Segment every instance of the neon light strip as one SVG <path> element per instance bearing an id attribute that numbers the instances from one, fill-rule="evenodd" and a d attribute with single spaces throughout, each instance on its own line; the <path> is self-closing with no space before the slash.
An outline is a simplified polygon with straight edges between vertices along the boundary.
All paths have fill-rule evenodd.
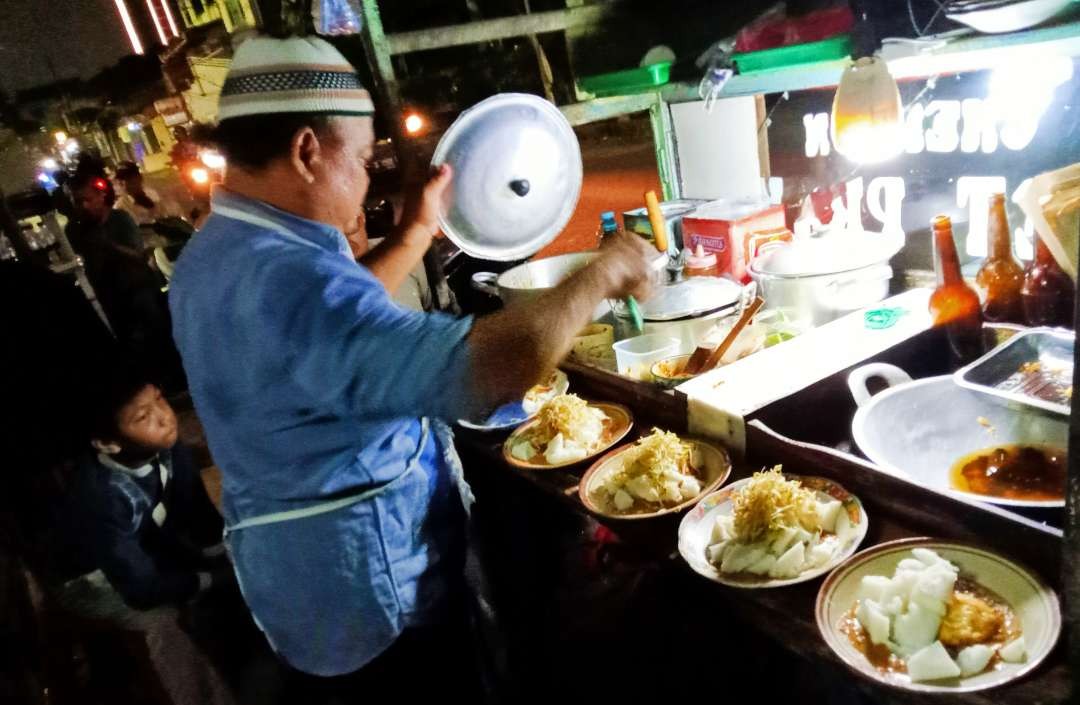
<path id="1" fill-rule="evenodd" d="M 180 37 L 179 31 L 169 7 L 169 0 L 161 0 L 161 6 L 164 12 L 165 17 L 171 33 L 173 37 Z"/>
<path id="2" fill-rule="evenodd" d="M 136 32 L 124 0 L 114 0 L 122 22 L 130 41 L 133 51 L 137 54 L 142 55 L 144 51 L 142 44 Z"/>
<path id="3" fill-rule="evenodd" d="M 168 45 L 168 39 L 165 34 L 164 30 L 155 10 L 152 0 L 146 0 L 146 4 L 156 30 L 157 34 L 162 45 Z"/>

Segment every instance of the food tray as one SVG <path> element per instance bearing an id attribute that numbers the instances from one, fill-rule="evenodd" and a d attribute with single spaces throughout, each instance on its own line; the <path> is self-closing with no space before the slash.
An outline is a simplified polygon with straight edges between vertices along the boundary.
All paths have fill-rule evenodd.
<path id="1" fill-rule="evenodd" d="M 852 44 L 850 35 L 842 34 L 831 38 L 819 41 L 778 47 L 750 52 L 736 53 L 731 56 L 741 75 L 776 70 L 801 65 L 844 59 L 851 54 Z"/>
<path id="2" fill-rule="evenodd" d="M 607 97 L 637 93 L 651 90 L 669 82 L 672 62 L 660 62 L 641 67 L 615 72 L 582 77 L 578 81 L 578 85 L 581 90 L 599 97 Z"/>
<path id="3" fill-rule="evenodd" d="M 1070 414 L 1073 377 L 1073 356 L 1075 333 L 1062 329 L 1038 328 L 1019 333 L 981 358 L 954 373 L 954 380 L 962 387 L 991 396 L 1009 405 L 1020 405 L 1064 416 Z"/>

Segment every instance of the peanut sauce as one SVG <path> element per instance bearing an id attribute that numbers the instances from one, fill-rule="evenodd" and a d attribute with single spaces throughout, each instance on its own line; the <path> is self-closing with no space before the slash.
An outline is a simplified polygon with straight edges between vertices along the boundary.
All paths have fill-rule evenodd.
<path id="1" fill-rule="evenodd" d="M 950 472 L 951 485 L 956 489 L 971 493 L 1017 500 L 1060 500 L 1064 498 L 1066 478 L 1066 454 L 1060 447 L 1007 444 L 981 450 L 963 457 L 954 464 Z"/>

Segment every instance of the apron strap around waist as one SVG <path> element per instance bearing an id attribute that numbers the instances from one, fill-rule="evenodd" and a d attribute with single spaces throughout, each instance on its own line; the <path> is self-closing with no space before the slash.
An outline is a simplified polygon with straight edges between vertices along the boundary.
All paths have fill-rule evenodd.
<path id="1" fill-rule="evenodd" d="M 242 529 L 302 519 L 339 510 L 357 503 L 372 499 L 390 490 L 408 476 L 419 466 L 421 457 L 428 440 L 429 432 L 429 421 L 424 417 L 421 421 L 421 433 L 415 454 L 408 460 L 406 468 L 401 474 L 386 483 L 359 493 L 328 501 L 318 503 L 299 509 L 276 512 L 255 516 L 225 527 L 225 535 Z"/>

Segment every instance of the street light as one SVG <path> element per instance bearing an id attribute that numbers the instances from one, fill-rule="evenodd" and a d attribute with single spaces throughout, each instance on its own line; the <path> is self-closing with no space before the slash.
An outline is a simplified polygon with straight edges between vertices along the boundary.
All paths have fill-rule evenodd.
<path id="1" fill-rule="evenodd" d="M 420 132 L 424 127 L 424 121 L 422 117 L 415 113 L 410 113 L 405 119 L 405 127 L 407 134 L 414 135 Z"/>
<path id="2" fill-rule="evenodd" d="M 58 131 L 54 133 L 54 138 L 58 145 L 62 145 L 67 142 L 68 138 L 66 133 L 62 131 Z"/>
<path id="3" fill-rule="evenodd" d="M 53 171 L 57 169 L 58 165 L 55 159 L 51 158 L 44 158 L 40 163 L 41 167 L 49 171 Z"/>
<path id="4" fill-rule="evenodd" d="M 198 185 L 206 185 L 209 181 L 209 172 L 204 168 L 200 167 L 196 167 L 190 170 L 191 179 Z"/>

